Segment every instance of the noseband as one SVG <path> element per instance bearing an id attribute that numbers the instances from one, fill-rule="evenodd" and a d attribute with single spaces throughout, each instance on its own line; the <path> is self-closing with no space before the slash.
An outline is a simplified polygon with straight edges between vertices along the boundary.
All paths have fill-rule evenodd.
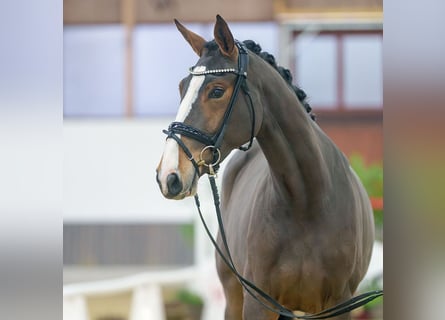
<path id="1" fill-rule="evenodd" d="M 220 149 L 238 93 L 240 88 L 243 90 L 244 94 L 248 97 L 252 121 L 251 130 L 251 136 L 247 147 L 240 146 L 239 149 L 245 151 L 249 150 L 253 143 L 255 124 L 255 113 L 251 96 L 246 83 L 247 76 L 248 56 L 247 49 L 243 43 L 236 41 L 235 43 L 238 50 L 238 69 L 232 68 L 218 69 L 199 71 L 194 71 L 192 66 L 189 71 L 191 75 L 202 75 L 215 74 L 232 73 L 237 75 L 235 85 L 227 108 L 224 115 L 221 126 L 213 135 L 209 135 L 201 130 L 184 123 L 185 122 L 173 122 L 169 125 L 168 130 L 162 130 L 169 138 L 173 138 L 183 150 L 194 166 L 197 174 L 199 177 L 199 167 L 204 165 L 208 167 L 210 175 L 214 175 L 218 169 L 221 158 L 221 153 Z M 181 139 L 180 134 L 204 144 L 204 147 L 200 153 L 198 161 L 195 160 L 191 152 Z M 202 158 L 206 150 L 212 151 L 213 157 L 212 161 L 208 163 Z"/>

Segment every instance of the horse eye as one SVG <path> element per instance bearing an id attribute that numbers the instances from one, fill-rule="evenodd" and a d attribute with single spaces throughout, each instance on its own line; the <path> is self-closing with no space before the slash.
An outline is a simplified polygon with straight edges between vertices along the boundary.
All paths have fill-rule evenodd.
<path id="1" fill-rule="evenodd" d="M 222 97 L 224 93 L 225 92 L 223 88 L 217 87 L 213 89 L 212 89 L 209 94 L 209 98 L 217 99 Z"/>

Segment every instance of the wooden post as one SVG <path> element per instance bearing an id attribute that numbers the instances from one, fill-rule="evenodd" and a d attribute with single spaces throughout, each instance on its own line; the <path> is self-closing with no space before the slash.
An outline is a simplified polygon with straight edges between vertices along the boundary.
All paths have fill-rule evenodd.
<path id="1" fill-rule="evenodd" d="M 133 87 L 134 89 L 133 80 L 133 37 L 133 33 L 135 21 L 135 0 L 121 0 L 121 11 L 122 23 L 124 24 L 125 34 L 125 58 L 124 69 L 125 79 L 124 83 L 125 107 L 125 115 L 129 117 L 133 116 Z"/>

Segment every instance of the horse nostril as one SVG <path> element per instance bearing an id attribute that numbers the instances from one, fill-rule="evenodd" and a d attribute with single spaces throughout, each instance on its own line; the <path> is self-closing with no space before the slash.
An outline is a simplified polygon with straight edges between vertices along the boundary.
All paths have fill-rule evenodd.
<path id="1" fill-rule="evenodd" d="M 170 173 L 167 177 L 167 185 L 169 193 L 173 196 L 175 196 L 179 194 L 182 190 L 182 184 L 180 180 L 178 175 L 175 173 Z"/>

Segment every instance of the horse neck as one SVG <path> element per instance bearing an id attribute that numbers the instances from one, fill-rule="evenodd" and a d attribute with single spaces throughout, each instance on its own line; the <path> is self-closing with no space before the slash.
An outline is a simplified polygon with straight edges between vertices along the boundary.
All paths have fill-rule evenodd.
<path id="1" fill-rule="evenodd" d="M 262 126 L 257 135 L 257 139 L 268 161 L 272 176 L 274 181 L 283 192 L 299 205 L 306 208 L 313 203 L 321 203 L 316 199 L 324 194 L 323 190 L 327 187 L 328 178 L 327 167 L 322 152 L 322 147 L 324 135 L 308 115 L 295 94 L 277 72 L 271 70 L 263 73 L 262 96 L 264 111 Z"/>

